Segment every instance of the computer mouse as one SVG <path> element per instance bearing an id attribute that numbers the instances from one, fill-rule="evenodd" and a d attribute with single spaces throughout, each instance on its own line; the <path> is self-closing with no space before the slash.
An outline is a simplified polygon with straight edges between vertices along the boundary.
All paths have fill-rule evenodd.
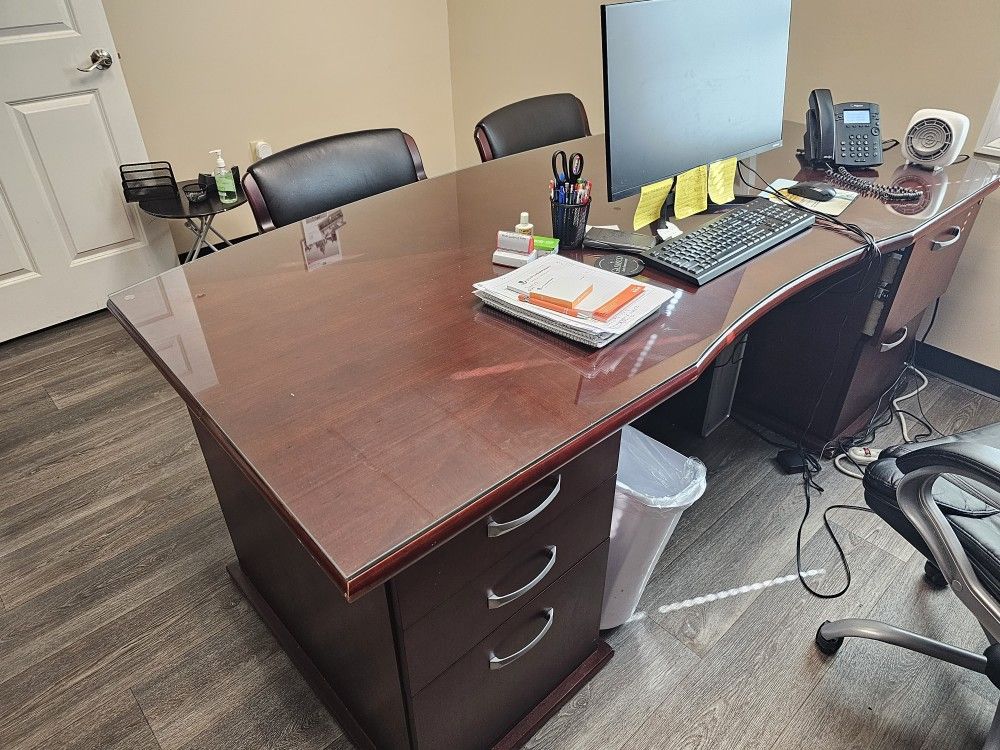
<path id="1" fill-rule="evenodd" d="M 788 192 L 794 195 L 805 198 L 823 202 L 830 200 L 836 197 L 836 188 L 826 183 L 818 182 L 800 182 L 788 188 Z"/>

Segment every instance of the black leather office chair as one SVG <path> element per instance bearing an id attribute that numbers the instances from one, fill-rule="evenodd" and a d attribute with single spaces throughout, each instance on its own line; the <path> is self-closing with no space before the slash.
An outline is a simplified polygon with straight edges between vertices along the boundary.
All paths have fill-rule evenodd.
<path id="1" fill-rule="evenodd" d="M 909 649 L 984 674 L 1000 688 L 1000 423 L 933 441 L 887 449 L 866 471 L 864 482 L 866 503 L 926 557 L 925 578 L 935 587 L 949 586 L 980 623 L 990 644 L 983 656 L 873 620 L 851 618 L 821 624 L 815 640 L 822 653 L 834 654 L 848 637 L 868 638 Z M 983 750 L 1000 750 L 1000 711 L 998 707 Z"/>
<path id="2" fill-rule="evenodd" d="M 265 232 L 376 194 L 424 179 L 426 175 L 418 148 L 413 138 L 399 129 L 377 129 L 331 136 L 301 144 L 273 154 L 249 166 L 243 178 L 243 186 L 260 231 Z"/>
<path id="3" fill-rule="evenodd" d="M 537 148 L 590 135 L 589 123 L 583 103 L 574 94 L 562 93 L 529 98 L 506 106 L 486 116 L 475 126 L 474 137 L 483 162 Z"/>

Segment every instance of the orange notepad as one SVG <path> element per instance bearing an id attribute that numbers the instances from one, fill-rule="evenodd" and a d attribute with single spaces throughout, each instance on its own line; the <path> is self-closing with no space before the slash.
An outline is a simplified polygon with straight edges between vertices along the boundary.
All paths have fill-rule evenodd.
<path id="1" fill-rule="evenodd" d="M 524 302 L 556 312 L 573 317 L 590 317 L 590 315 L 584 315 L 571 308 L 541 300 L 524 294 L 519 294 L 518 299 L 522 302 Z"/>
<path id="2" fill-rule="evenodd" d="M 603 303 L 598 307 L 591 310 L 571 308 L 539 298 L 533 294 L 527 295 L 522 294 L 518 295 L 519 300 L 570 316 L 584 319 L 591 318 L 605 322 L 617 312 L 644 293 L 645 287 L 640 284 L 631 284 Z"/>
<path id="3" fill-rule="evenodd" d="M 593 284 L 584 280 L 569 278 L 553 278 L 538 289 L 534 289 L 529 292 L 529 298 L 530 302 L 545 303 L 563 308 L 574 309 L 593 291 Z"/>
<path id="4" fill-rule="evenodd" d="M 617 312 L 638 297 L 643 294 L 645 287 L 640 284 L 631 284 L 592 312 L 592 316 L 596 319 L 602 321 L 606 321 Z"/>

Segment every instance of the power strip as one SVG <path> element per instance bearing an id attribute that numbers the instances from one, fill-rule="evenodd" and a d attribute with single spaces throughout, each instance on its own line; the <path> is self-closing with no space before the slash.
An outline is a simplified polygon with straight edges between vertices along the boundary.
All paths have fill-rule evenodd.
<path id="1" fill-rule="evenodd" d="M 877 460 L 880 450 L 865 446 L 851 447 L 847 452 L 847 456 L 849 456 L 852 461 L 860 466 L 865 466 Z"/>

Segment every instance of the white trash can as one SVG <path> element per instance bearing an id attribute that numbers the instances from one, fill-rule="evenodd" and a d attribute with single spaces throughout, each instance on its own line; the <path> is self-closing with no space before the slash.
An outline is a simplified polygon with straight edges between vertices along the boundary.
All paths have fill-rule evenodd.
<path id="1" fill-rule="evenodd" d="M 611 533 L 609 557 L 600 628 L 605 629 L 616 627 L 626 622 L 634 614 L 643 591 L 684 510 L 701 497 L 706 487 L 706 467 L 699 459 L 686 457 L 637 430 L 626 425 L 622 433 Z"/>

